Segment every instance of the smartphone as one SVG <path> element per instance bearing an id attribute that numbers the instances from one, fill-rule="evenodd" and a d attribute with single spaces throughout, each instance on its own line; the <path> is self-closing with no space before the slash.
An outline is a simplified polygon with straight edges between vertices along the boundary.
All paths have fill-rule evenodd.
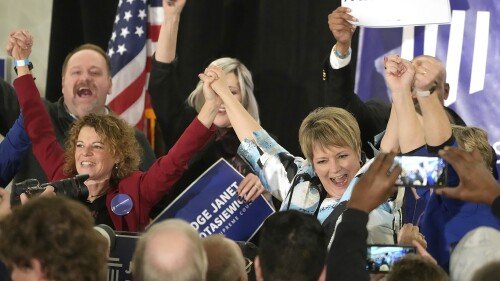
<path id="1" fill-rule="evenodd" d="M 431 188 L 432 187 L 441 187 L 446 185 L 447 177 L 447 166 L 445 160 L 438 156 L 433 155 L 429 156 L 415 155 L 405 155 L 403 156 L 396 156 L 394 161 L 402 167 L 402 171 L 397 180 L 396 181 L 396 185 L 400 186 L 423 187 Z"/>
<path id="2" fill-rule="evenodd" d="M 367 254 L 366 269 L 372 273 L 389 272 L 395 262 L 404 256 L 411 253 L 416 253 L 416 247 L 412 246 L 388 245 L 373 244 L 367 246 Z"/>

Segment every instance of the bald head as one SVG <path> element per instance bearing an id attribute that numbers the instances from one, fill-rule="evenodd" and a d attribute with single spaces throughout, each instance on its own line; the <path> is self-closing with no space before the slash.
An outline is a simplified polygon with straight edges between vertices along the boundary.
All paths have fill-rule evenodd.
<path id="1" fill-rule="evenodd" d="M 193 250 L 194 246 L 186 235 L 180 231 L 169 229 L 159 230 L 151 235 L 145 249 L 144 256 L 144 261 L 152 267 L 155 267 L 157 270 L 165 272 L 176 272 L 189 265 L 189 264 L 193 259 Z"/>
<path id="2" fill-rule="evenodd" d="M 187 223 L 181 220 L 172 219 L 154 225 L 139 239 L 133 259 L 133 272 L 134 280 L 143 281 L 171 280 L 180 281 L 186 281 L 205 280 L 207 268 L 207 262 L 206 255 L 201 240 L 196 230 Z"/>

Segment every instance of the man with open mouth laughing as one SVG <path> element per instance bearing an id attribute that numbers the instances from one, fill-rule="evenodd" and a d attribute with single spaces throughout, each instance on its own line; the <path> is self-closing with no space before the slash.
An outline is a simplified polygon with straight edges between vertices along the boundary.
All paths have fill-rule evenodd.
<path id="1" fill-rule="evenodd" d="M 67 133 L 74 121 L 91 113 L 106 114 L 112 111 L 105 106 L 106 96 L 111 92 L 112 82 L 110 61 L 106 54 L 99 46 L 91 44 L 85 44 L 78 47 L 68 54 L 64 62 L 62 70 L 62 90 L 63 96 L 56 102 L 50 102 L 44 99 L 45 106 L 49 113 L 59 144 L 64 145 Z M 49 182 L 39 163 L 30 151 L 14 181 L 18 182 L 28 179 L 35 178 L 41 183 Z M 17 101 L 10 103 L 5 102 L 1 109 L 4 116 L 15 116 L 15 118 L 0 118 L 0 128 L 10 128 L 12 123 L 19 114 L 20 109 L 14 92 L 0 91 L 0 99 Z M 144 134 L 138 130 L 135 130 L 135 136 L 143 151 L 142 161 L 139 168 L 144 171 L 148 169 L 156 159 L 155 155 Z M 1 130 L 0 134 L 7 134 Z"/>

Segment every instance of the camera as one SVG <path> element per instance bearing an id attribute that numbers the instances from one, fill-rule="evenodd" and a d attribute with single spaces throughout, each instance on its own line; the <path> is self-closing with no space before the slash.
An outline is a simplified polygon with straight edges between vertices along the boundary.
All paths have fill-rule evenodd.
<path id="1" fill-rule="evenodd" d="M 447 166 L 445 161 L 441 157 L 433 155 L 405 155 L 401 156 L 396 156 L 394 161 L 401 166 L 402 172 L 396 181 L 396 185 L 400 186 L 423 187 L 441 187 L 446 185 L 447 179 Z"/>
<path id="2" fill-rule="evenodd" d="M 42 184 L 41 185 L 37 179 L 28 179 L 24 181 L 17 183 L 12 186 L 12 196 L 11 201 L 14 203 L 20 203 L 20 194 L 25 193 L 30 197 L 36 194 L 43 192 L 49 185 L 54 187 L 54 191 L 58 194 L 62 194 L 68 197 L 82 201 L 87 200 L 89 192 L 87 187 L 84 183 L 90 176 L 86 174 L 81 175 L 76 175 L 75 177 L 69 178 L 47 183 Z"/>
<path id="3" fill-rule="evenodd" d="M 381 245 L 376 244 L 372 245 L 367 245 L 367 252 L 366 269 L 372 273 L 389 272 L 395 262 L 404 256 L 411 253 L 416 253 L 416 247 L 412 246 L 388 245 Z"/>

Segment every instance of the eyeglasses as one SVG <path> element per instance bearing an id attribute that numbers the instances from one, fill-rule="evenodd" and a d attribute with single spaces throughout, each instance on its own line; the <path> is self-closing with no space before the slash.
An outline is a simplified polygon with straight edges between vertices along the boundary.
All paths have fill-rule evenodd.
<path id="1" fill-rule="evenodd" d="M 252 268 L 253 262 L 253 261 L 248 258 L 245 257 L 245 263 L 246 261 L 245 270 L 247 274 L 249 274 Z"/>

